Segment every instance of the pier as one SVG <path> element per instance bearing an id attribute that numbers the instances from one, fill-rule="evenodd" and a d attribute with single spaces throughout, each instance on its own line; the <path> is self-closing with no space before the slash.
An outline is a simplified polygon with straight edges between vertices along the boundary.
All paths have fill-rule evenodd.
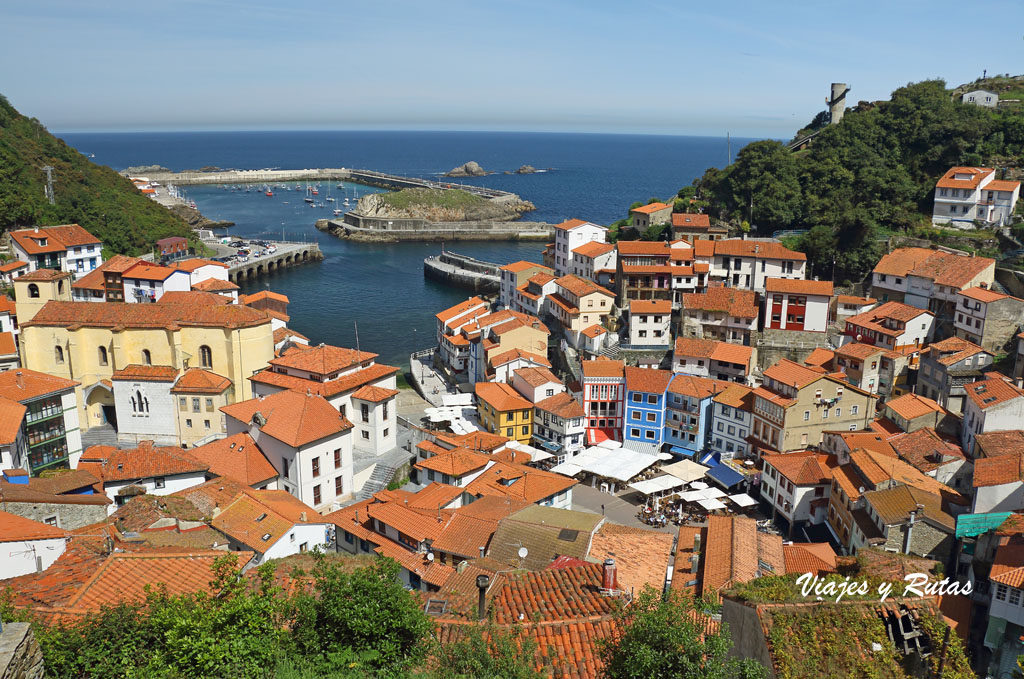
<path id="1" fill-rule="evenodd" d="M 424 277 L 457 287 L 466 288 L 482 293 L 497 293 L 500 289 L 500 273 L 498 265 L 455 253 L 443 251 L 440 255 L 432 256 L 424 259 Z"/>
<path id="2" fill-rule="evenodd" d="M 263 254 L 246 262 L 236 261 L 229 264 L 229 280 L 235 283 L 250 279 L 288 267 L 309 262 L 323 260 L 323 255 L 317 243 L 310 243 L 279 241 L 274 241 L 277 251 L 272 254 Z"/>
<path id="3" fill-rule="evenodd" d="M 505 191 L 442 180 L 408 177 L 369 170 L 342 168 L 316 168 L 311 169 L 277 170 L 230 170 L 203 172 L 165 172 L 147 173 L 146 178 L 162 184 L 188 185 L 215 184 L 267 184 L 302 181 L 346 181 L 389 189 L 416 188 L 447 189 L 459 189 L 486 198 L 498 198 L 516 195 Z"/>

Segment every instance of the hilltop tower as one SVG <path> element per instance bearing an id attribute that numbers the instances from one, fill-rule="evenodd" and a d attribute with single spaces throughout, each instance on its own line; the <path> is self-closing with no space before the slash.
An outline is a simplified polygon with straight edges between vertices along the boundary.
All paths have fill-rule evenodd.
<path id="1" fill-rule="evenodd" d="M 845 101 L 846 95 L 851 89 L 844 83 L 831 83 L 831 97 L 826 99 L 826 102 L 829 107 L 830 115 L 830 124 L 836 124 L 842 120 L 846 108 Z"/>

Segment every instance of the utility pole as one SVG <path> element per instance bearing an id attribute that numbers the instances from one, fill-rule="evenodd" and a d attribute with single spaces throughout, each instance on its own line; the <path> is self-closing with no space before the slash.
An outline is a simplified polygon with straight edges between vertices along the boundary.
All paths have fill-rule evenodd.
<path id="1" fill-rule="evenodd" d="M 54 168 L 48 165 L 41 168 L 46 174 L 47 178 L 47 184 L 45 190 L 45 195 L 48 201 L 51 205 L 55 204 L 55 200 L 53 188 L 53 182 L 52 173 Z"/>

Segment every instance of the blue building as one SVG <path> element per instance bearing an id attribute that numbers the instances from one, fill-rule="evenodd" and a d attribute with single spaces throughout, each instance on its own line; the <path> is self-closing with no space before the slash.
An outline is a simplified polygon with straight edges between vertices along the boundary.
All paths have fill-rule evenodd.
<path id="1" fill-rule="evenodd" d="M 658 445 L 664 444 L 666 390 L 674 375 L 669 371 L 632 367 L 625 367 L 625 385 L 626 391 L 623 442 L 641 442 Z"/>
<path id="2" fill-rule="evenodd" d="M 712 379 L 684 374 L 674 374 L 667 387 L 666 394 L 665 426 L 663 440 L 674 448 L 682 450 L 684 455 L 691 457 L 707 449 L 710 430 L 712 400 L 713 396 L 729 384 Z"/>

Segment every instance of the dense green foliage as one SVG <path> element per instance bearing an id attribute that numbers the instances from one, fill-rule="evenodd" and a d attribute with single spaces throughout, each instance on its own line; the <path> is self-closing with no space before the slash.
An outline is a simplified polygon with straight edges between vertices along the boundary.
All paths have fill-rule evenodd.
<path id="1" fill-rule="evenodd" d="M 1024 116 L 1020 112 L 987 109 L 954 101 L 942 80 L 910 84 L 893 92 L 891 101 L 863 104 L 848 111 L 840 124 L 824 127 L 810 148 L 794 153 L 777 141 L 757 141 L 742 148 L 733 164 L 721 170 L 711 167 L 696 183 L 699 196 L 710 204 L 712 215 L 737 223 L 747 219 L 762 235 L 787 228 L 812 230 L 796 245 L 808 254 L 815 274 L 830 276 L 834 257 L 837 280 L 860 278 L 878 259 L 876 240 L 881 232 L 905 230 L 928 220 L 936 180 L 953 165 L 1004 165 L 1024 157 Z"/>
<path id="2" fill-rule="evenodd" d="M 102 240 L 109 253 L 136 254 L 150 251 L 156 240 L 173 235 L 192 237 L 192 232 L 186 224 L 168 210 L 140 193 L 131 182 L 109 168 L 96 165 L 61 140 L 50 134 L 39 121 L 20 114 L 0 95 L 0 229 L 7 230 L 18 227 L 78 223 Z M 48 165 L 53 167 L 55 204 L 51 206 L 45 198 L 46 175 L 41 168 Z"/>
<path id="3" fill-rule="evenodd" d="M 710 607 L 708 602 L 696 601 L 673 592 L 664 598 L 652 589 L 647 587 L 632 604 L 619 613 L 619 627 L 615 637 L 602 647 L 601 656 L 605 664 L 604 676 L 608 679 L 647 679 L 651 677 L 685 677 L 689 679 L 760 679 L 767 676 L 766 669 L 753 660 L 730 658 L 728 654 L 732 644 L 725 625 L 720 632 L 706 633 L 697 622 Z"/>

